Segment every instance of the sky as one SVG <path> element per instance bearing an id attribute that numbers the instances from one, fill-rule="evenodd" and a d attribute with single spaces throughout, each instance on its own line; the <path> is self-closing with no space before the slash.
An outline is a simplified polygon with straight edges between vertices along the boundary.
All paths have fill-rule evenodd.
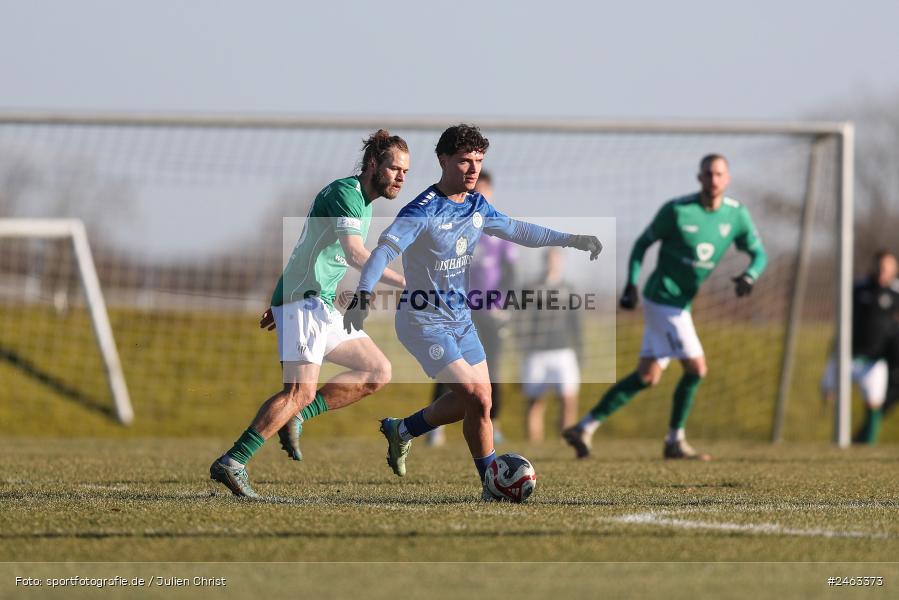
<path id="1" fill-rule="evenodd" d="M 850 102 L 855 96 L 887 97 L 899 91 L 899 34 L 899 2 L 874 0 L 857 2 L 758 0 L 751 2 L 681 0 L 677 2 L 469 1 L 314 2 L 201 0 L 103 0 L 0 2 L 0 68 L 4 87 L 0 109 L 30 109 L 386 115 L 782 119 L 799 118 Z"/>
<path id="2" fill-rule="evenodd" d="M 489 0 L 358 2 L 345 1 L 105 0 L 0 2 L 0 70 L 3 86 L 0 110 L 84 111 L 342 115 L 373 117 L 435 116 L 454 122 L 480 117 L 646 119 L 769 119 L 848 118 L 859 101 L 889 102 L 899 97 L 899 34 L 899 1 L 856 2 L 760 0 L 745 2 L 684 0 L 615 2 L 558 0 L 551 2 Z M 244 231 L 253 218 L 236 209 L 223 212 L 205 236 L 191 234 L 189 224 L 205 218 L 207 206 L 171 195 L 169 204 L 149 197 L 140 201 L 154 209 L 134 224 L 147 230 L 140 235 L 125 226 L 116 229 L 130 240 L 146 240 L 140 251 L 154 250 L 174 255 L 195 253 L 198 247 L 233 243 L 229 230 Z M 194 209 L 196 219 L 179 219 L 184 229 L 179 238 L 168 205 Z M 659 201 L 692 185 L 692 167 L 683 171 L 683 185 L 646 195 Z M 237 189 L 217 199 L 248 211 L 254 205 Z M 416 172 L 432 173 L 434 163 L 415 163 Z M 497 146 L 490 157 L 500 161 L 503 149 Z"/>

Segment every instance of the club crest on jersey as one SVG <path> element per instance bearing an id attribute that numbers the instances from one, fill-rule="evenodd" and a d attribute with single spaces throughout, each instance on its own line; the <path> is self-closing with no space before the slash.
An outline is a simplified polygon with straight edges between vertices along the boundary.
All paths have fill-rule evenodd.
<path id="1" fill-rule="evenodd" d="M 457 241 L 455 247 L 455 251 L 457 256 L 462 256 L 466 252 L 468 245 L 466 237 L 460 237 Z"/>
<path id="2" fill-rule="evenodd" d="M 719 231 L 722 237 L 727 237 L 731 230 L 731 224 L 727 223 L 723 224 L 719 224 Z"/>
<path id="3" fill-rule="evenodd" d="M 429 349 L 429 356 L 434 360 L 439 360 L 443 357 L 445 350 L 441 345 L 437 344 L 432 344 Z"/>
<path id="4" fill-rule="evenodd" d="M 705 262 L 709 260 L 714 254 L 715 248 L 713 244 L 704 242 L 697 245 L 696 250 L 697 257 L 700 261 Z"/>
<path id="5" fill-rule="evenodd" d="M 472 217 L 472 223 L 475 228 L 481 228 L 483 224 L 483 218 L 479 211 L 475 211 Z"/>

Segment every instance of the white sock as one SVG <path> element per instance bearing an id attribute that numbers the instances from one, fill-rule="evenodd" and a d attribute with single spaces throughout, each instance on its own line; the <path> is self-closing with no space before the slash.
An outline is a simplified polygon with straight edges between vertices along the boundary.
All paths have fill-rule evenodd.
<path id="1" fill-rule="evenodd" d="M 404 420 L 399 423 L 398 429 L 398 434 L 401 440 L 405 442 L 406 441 L 410 441 L 415 437 L 411 435 L 406 427 Z"/>
<path id="2" fill-rule="evenodd" d="M 577 425 L 582 429 L 589 435 L 593 435 L 596 430 L 600 425 L 601 421 L 597 420 L 591 413 L 587 413 L 587 415 L 581 419 L 581 420 Z"/>
<path id="3" fill-rule="evenodd" d="M 665 439 L 666 443 L 672 443 L 685 440 L 685 428 L 678 428 L 676 429 L 669 429 L 668 433 Z"/>

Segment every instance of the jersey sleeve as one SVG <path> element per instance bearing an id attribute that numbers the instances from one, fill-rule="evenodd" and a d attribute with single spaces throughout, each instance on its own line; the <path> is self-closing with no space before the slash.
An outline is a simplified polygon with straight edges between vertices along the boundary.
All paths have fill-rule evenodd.
<path id="1" fill-rule="evenodd" d="M 759 278 L 767 265 L 767 255 L 752 219 L 747 209 L 741 205 L 739 209 L 740 211 L 740 232 L 735 238 L 734 242 L 738 250 L 747 254 L 752 258 L 749 266 L 744 273 L 755 281 Z"/>
<path id="2" fill-rule="evenodd" d="M 669 201 L 659 210 L 647 228 L 636 241 L 630 256 L 628 266 L 628 282 L 633 285 L 637 285 L 645 252 L 655 241 L 664 239 L 670 235 L 675 229 L 676 224 L 675 205 L 674 201 Z"/>
<path id="3" fill-rule="evenodd" d="M 394 221 L 380 236 L 378 244 L 389 246 L 397 255 L 403 252 L 428 226 L 428 218 L 424 210 L 419 205 L 409 204 L 401 210 Z"/>
<path id="4" fill-rule="evenodd" d="M 380 279 L 388 264 L 402 253 L 427 227 L 428 217 L 419 205 L 407 205 L 400 212 L 394 221 L 381 235 L 377 246 L 372 252 L 362 271 L 357 289 L 361 291 L 371 291 Z"/>
<path id="5" fill-rule="evenodd" d="M 560 232 L 532 223 L 516 220 L 495 209 L 492 205 L 483 201 L 484 222 L 483 229 L 485 233 L 520 245 L 533 248 L 551 246 L 563 246 L 572 238 L 571 234 Z"/>
<path id="6" fill-rule="evenodd" d="M 496 237 L 500 237 L 506 239 L 499 233 L 511 230 L 511 217 L 497 210 L 485 200 L 480 203 L 478 208 L 483 214 L 484 219 L 483 230 L 486 234 Z"/>
<path id="7" fill-rule="evenodd" d="M 334 182 L 323 196 L 326 203 L 326 213 L 331 220 L 335 231 L 337 235 L 362 235 L 362 227 L 365 204 L 362 194 L 354 187 L 344 182 Z"/>

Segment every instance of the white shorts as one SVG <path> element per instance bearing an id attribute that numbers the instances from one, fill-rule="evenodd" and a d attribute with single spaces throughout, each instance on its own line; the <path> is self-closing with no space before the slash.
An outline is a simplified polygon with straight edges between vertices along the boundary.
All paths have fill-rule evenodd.
<path id="1" fill-rule="evenodd" d="M 562 395 L 575 395 L 579 392 L 580 378 L 579 368 L 575 351 L 570 348 L 533 352 L 526 355 L 522 364 L 521 379 L 523 392 L 527 397 L 535 398 L 544 394 L 550 388 Z"/>
<path id="2" fill-rule="evenodd" d="M 879 408 L 885 401 L 888 384 L 889 369 L 885 360 L 880 360 L 873 362 L 863 359 L 853 359 L 851 363 L 851 379 L 853 383 L 857 384 L 867 405 L 873 408 Z M 836 358 L 830 357 L 820 384 L 822 392 L 826 394 L 834 392 L 836 385 Z"/>
<path id="3" fill-rule="evenodd" d="M 369 337 L 363 331 L 355 330 L 352 334 L 344 331 L 342 314 L 322 301 L 318 296 L 311 297 L 272 308 L 277 334 L 280 360 L 284 362 L 301 362 L 321 365 L 325 357 L 340 344 L 349 340 Z"/>
<path id="4" fill-rule="evenodd" d="M 667 367 L 671 358 L 684 359 L 696 358 L 705 355 L 694 326 L 691 313 L 681 308 L 652 302 L 644 299 L 644 333 L 640 353 L 640 358 L 656 358 L 663 369 Z"/>

